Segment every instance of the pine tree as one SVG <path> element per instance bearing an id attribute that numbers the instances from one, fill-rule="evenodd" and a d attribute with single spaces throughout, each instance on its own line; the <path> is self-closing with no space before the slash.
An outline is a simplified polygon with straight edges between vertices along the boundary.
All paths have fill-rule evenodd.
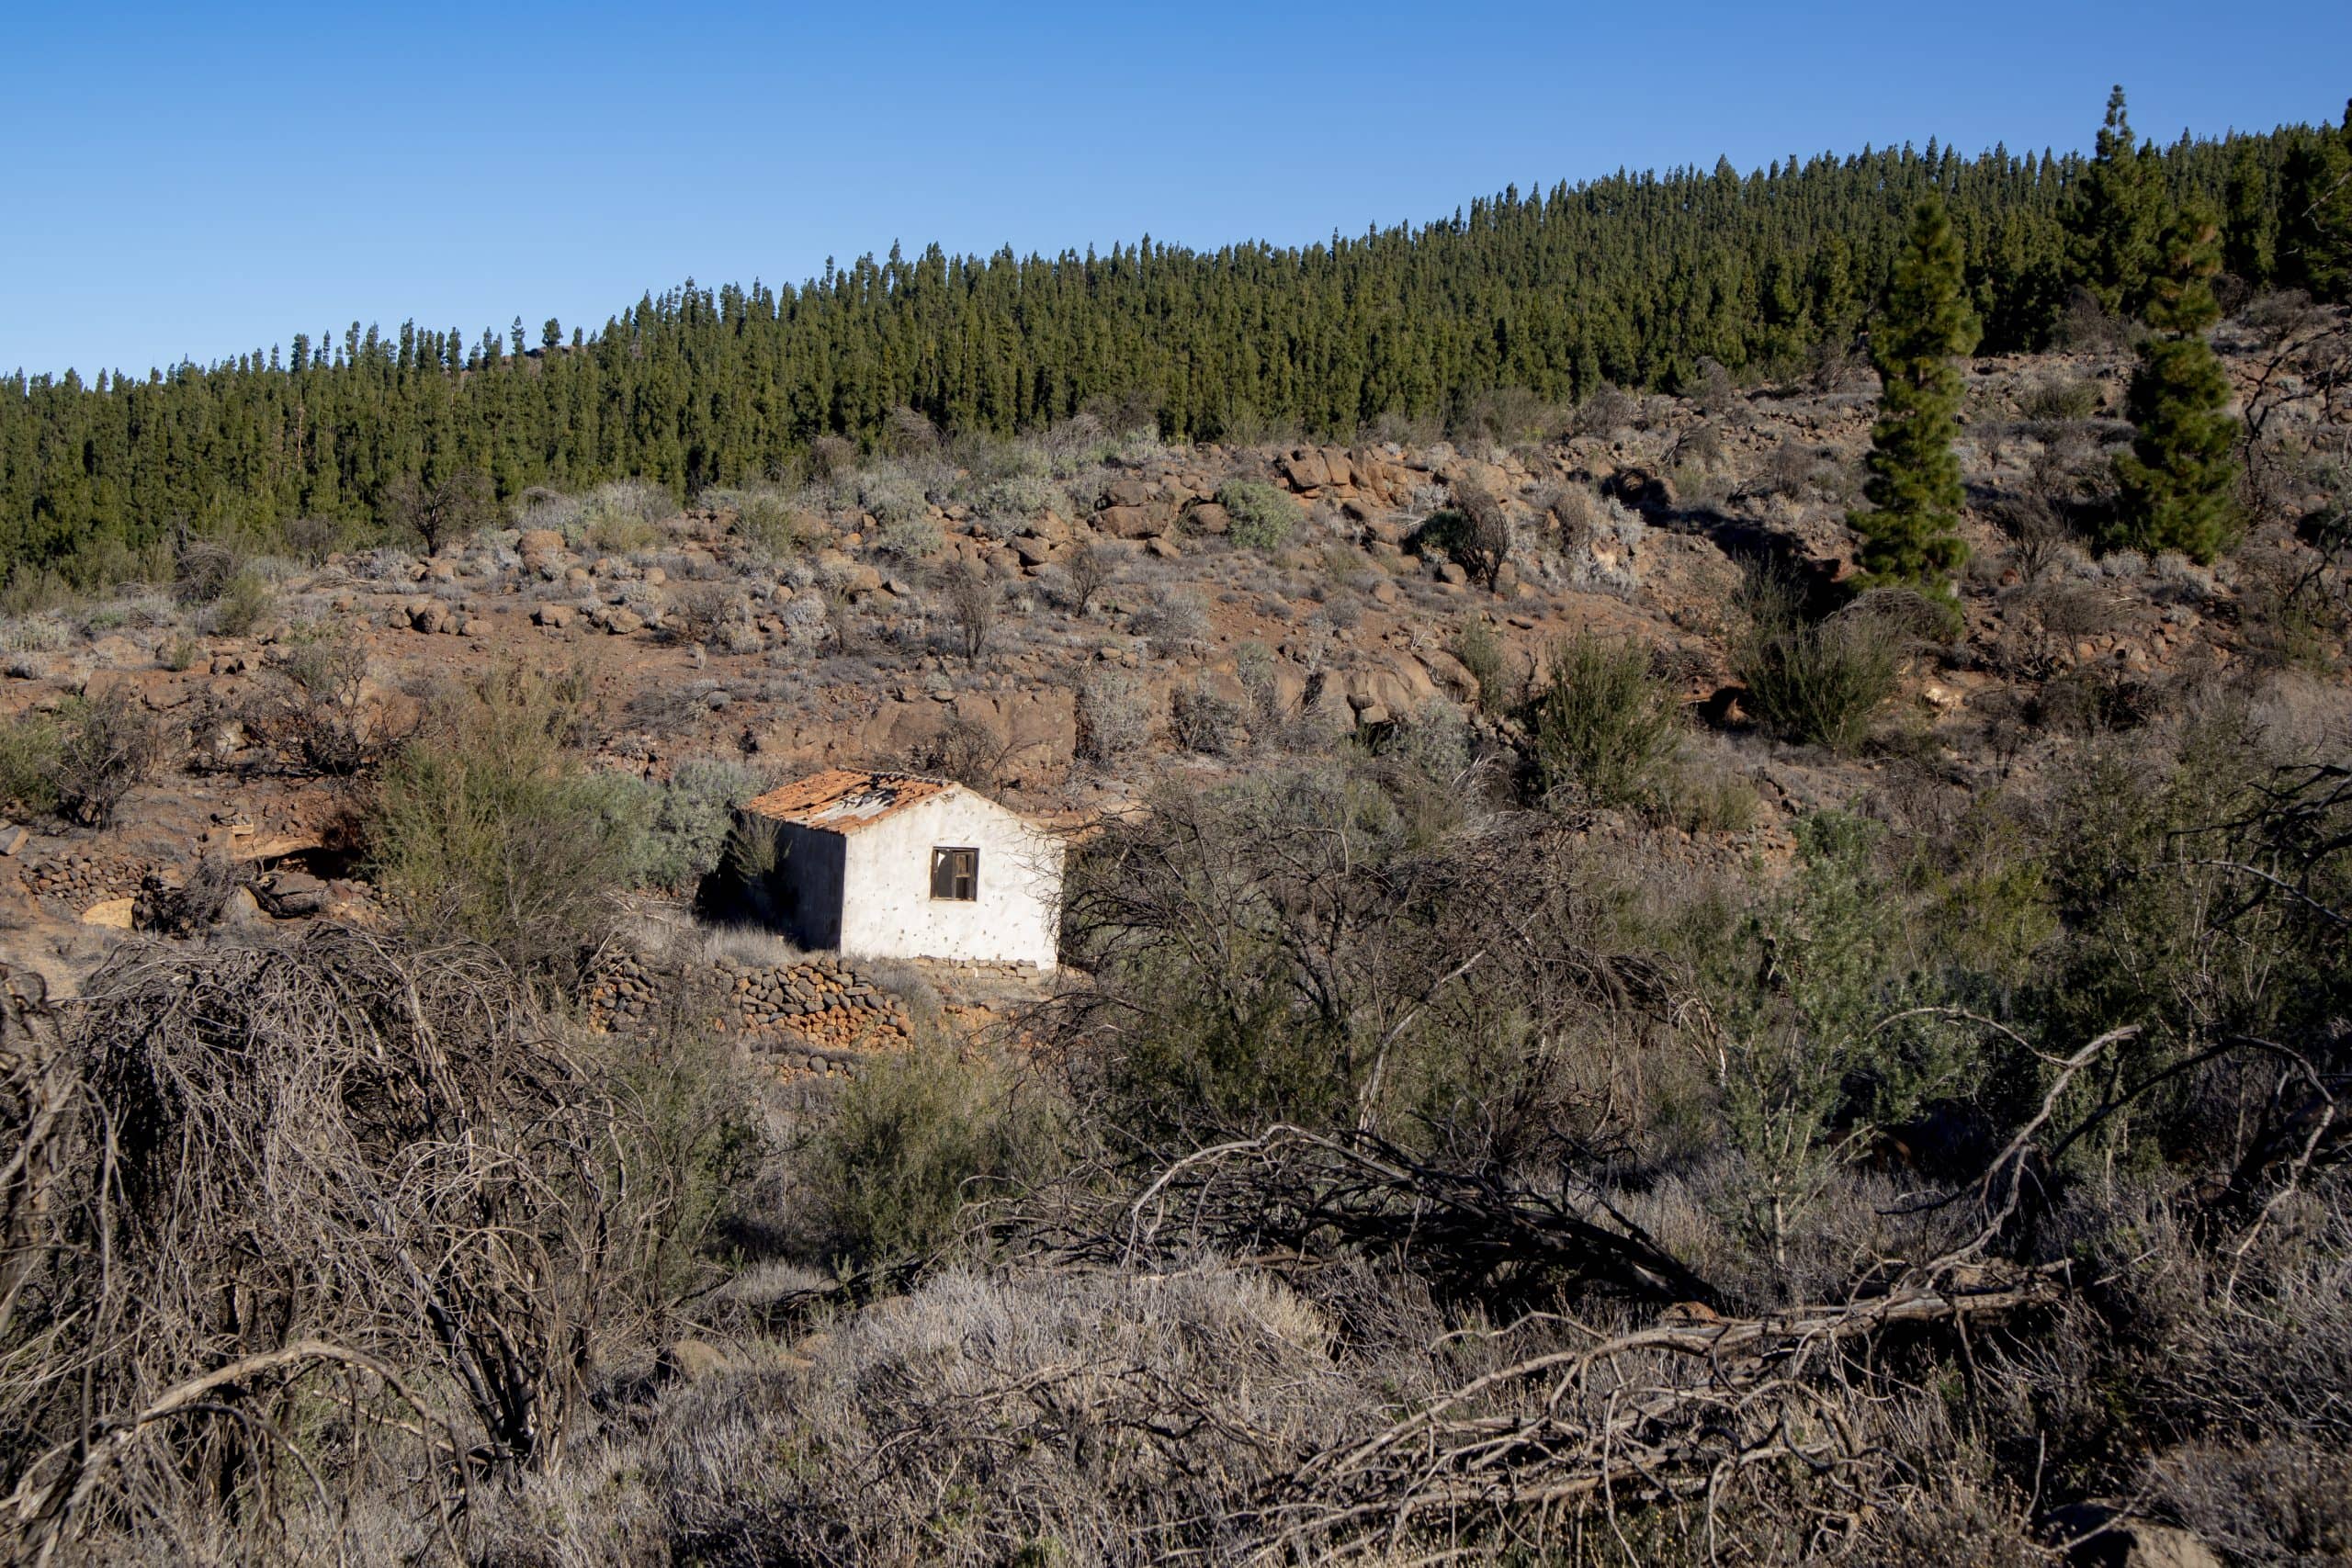
<path id="1" fill-rule="evenodd" d="M 2275 264 L 2278 221 L 2270 173 L 2253 138 L 2233 139 L 2225 191 L 2226 213 L 2223 229 L 2223 263 L 2232 274 L 2257 287 L 2268 283 Z"/>
<path id="2" fill-rule="evenodd" d="M 1966 303 L 1962 249 L 1941 200 L 1922 200 L 1913 213 L 1909 246 L 1897 265 L 1884 318 L 1872 336 L 1871 357 L 1883 381 L 1877 419 L 1872 427 L 1865 493 L 1874 508 L 1849 519 L 1864 536 L 1860 562 L 1867 581 L 1908 584 L 1948 596 L 1951 574 L 1966 559 L 1967 549 L 1955 532 L 1964 495 L 1960 466 L 1952 449 L 1964 385 L 1953 359 L 1972 352 L 1979 339 L 1979 323 Z"/>
<path id="3" fill-rule="evenodd" d="M 2123 88 L 2113 87 L 2092 161 L 2085 172 L 2070 220 L 2070 256 L 2080 280 L 2110 313 L 2135 314 L 2142 309 L 2155 254 L 2162 213 L 2163 171 L 2156 154 L 2140 146 L 2127 118 Z"/>
<path id="4" fill-rule="evenodd" d="M 2321 300 L 2340 301 L 2352 297 L 2352 101 L 2347 102 L 2343 120 L 2334 130 L 2299 138 L 2289 151 L 2282 172 L 2277 274 L 2281 285 L 2302 288 Z"/>
<path id="5" fill-rule="evenodd" d="M 2146 317 L 2160 334 L 2144 341 L 2127 395 L 2127 412 L 2136 429 L 2132 449 L 2115 462 L 2120 490 L 2113 542 L 2149 552 L 2174 550 L 2208 564 L 2228 546 L 2240 522 L 2236 500 L 2238 422 L 2227 412 L 2232 390 L 2218 357 L 2203 335 L 2221 316 L 2210 283 L 2220 269 L 2218 220 L 2203 203 L 2185 203 L 2165 232 L 2160 270 Z"/>

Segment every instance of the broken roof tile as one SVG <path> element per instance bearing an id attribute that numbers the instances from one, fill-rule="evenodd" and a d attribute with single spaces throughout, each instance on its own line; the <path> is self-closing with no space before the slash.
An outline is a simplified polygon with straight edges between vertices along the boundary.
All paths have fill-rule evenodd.
<path id="1" fill-rule="evenodd" d="M 745 804 L 745 811 L 775 820 L 836 832 L 852 832 L 897 811 L 944 794 L 956 786 L 947 781 L 905 773 L 830 768 L 763 794 Z"/>

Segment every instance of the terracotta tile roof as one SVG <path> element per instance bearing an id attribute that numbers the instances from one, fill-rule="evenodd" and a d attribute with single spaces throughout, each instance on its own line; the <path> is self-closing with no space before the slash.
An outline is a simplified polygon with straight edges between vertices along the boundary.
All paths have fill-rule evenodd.
<path id="1" fill-rule="evenodd" d="M 745 804 L 745 811 L 776 820 L 842 833 L 853 832 L 888 815 L 956 788 L 952 783 L 911 774 L 834 769 L 817 773 L 759 795 Z"/>

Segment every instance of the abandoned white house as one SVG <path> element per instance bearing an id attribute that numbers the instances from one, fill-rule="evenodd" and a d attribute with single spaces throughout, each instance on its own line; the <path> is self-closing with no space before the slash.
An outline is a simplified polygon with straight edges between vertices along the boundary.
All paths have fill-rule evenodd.
<path id="1" fill-rule="evenodd" d="M 1012 811 L 955 783 L 914 775 L 835 769 L 818 773 L 755 797 L 741 809 L 745 827 L 773 836 L 774 852 L 743 869 L 744 889 L 753 908 L 807 948 L 833 948 L 863 955 L 1023 962 L 1045 970 L 1055 967 L 1063 856 L 1059 840 Z"/>

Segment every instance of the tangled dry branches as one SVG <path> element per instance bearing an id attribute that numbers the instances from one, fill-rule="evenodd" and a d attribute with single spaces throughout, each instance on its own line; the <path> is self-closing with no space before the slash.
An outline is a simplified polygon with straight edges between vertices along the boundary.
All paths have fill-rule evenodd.
<path id="1" fill-rule="evenodd" d="M 40 1561 L 93 1532 L 271 1529 L 273 1495 L 290 1466 L 323 1495 L 322 1464 L 336 1471 L 338 1490 L 373 1477 L 434 1512 L 456 1508 L 483 1477 L 558 1464 L 582 1395 L 582 1371 L 616 1319 L 638 1306 L 621 1284 L 650 1242 L 650 1217 L 628 1190 L 617 1108 L 599 1074 L 539 1026 L 512 976 L 480 948 L 403 952 L 368 933 L 329 926 L 289 944 L 125 948 L 62 1020 L 29 997 L 11 996 L 5 1055 L 13 1157 L 0 1175 L 0 1521 L 19 1553 Z"/>

